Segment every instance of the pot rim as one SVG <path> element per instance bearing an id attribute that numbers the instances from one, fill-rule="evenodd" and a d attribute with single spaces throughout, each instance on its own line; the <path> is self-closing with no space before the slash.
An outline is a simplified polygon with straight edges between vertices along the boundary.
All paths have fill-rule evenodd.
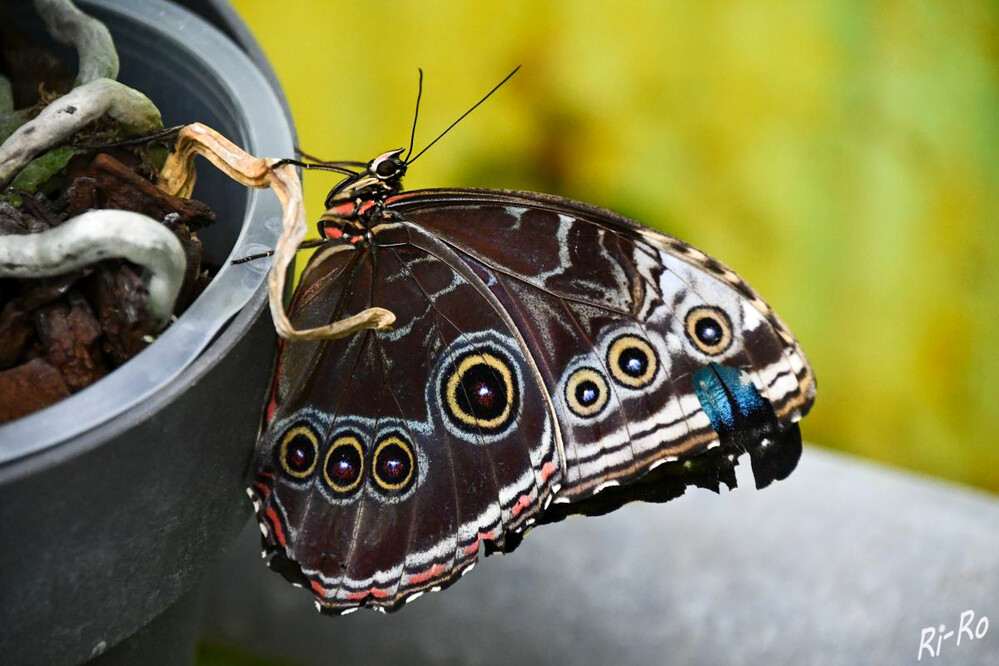
<path id="1" fill-rule="evenodd" d="M 233 265 L 226 260 L 219 272 L 189 308 L 149 347 L 92 385 L 59 402 L 0 427 L 0 467 L 59 446 L 113 420 L 124 420 L 135 407 L 143 406 L 140 412 L 148 414 L 148 402 L 169 385 L 206 350 L 255 294 L 264 291 L 271 263 L 269 259 Z M 244 114 L 236 119 L 244 148 L 253 155 L 281 157 L 294 154 L 293 130 L 276 91 L 247 55 L 221 31 L 186 9 L 161 0 L 133 0 L 127 4 L 115 0 L 79 0 L 81 4 L 139 23 L 217 76 L 232 99 L 252 101 L 252 105 L 240 107 Z M 246 256 L 274 248 L 281 229 L 282 207 L 270 191 L 250 190 L 243 225 L 228 257 Z M 184 380 L 193 383 L 214 364 L 205 364 L 195 376 L 185 372 Z M 237 320 L 247 329 L 254 318 Z M 198 168 L 212 168 L 202 161 Z"/>

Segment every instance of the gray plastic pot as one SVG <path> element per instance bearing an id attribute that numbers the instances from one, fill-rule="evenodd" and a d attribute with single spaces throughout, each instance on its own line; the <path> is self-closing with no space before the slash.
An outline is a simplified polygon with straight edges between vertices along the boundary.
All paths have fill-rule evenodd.
<path id="1" fill-rule="evenodd" d="M 273 356 L 274 334 L 267 311 L 265 279 L 270 260 L 224 266 L 200 298 L 149 348 L 96 384 L 45 410 L 0 427 L 0 654 L 4 663 L 76 664 L 101 654 L 148 625 L 185 595 L 193 595 L 206 569 L 236 535 L 249 515 L 242 482 L 255 440 Z M 221 32 L 186 10 L 159 0 L 81 0 L 79 6 L 107 23 L 122 58 L 119 80 L 146 93 L 161 108 L 167 126 L 197 120 L 211 125 L 256 156 L 292 156 L 293 131 L 278 94 L 249 58 Z M 197 197 L 213 207 L 219 220 L 201 236 L 208 251 L 218 258 L 245 256 L 274 246 L 280 229 L 281 206 L 270 191 L 247 191 L 200 160 Z M 28 3 L 5 3 L 5 9 L 32 36 L 44 36 Z"/>

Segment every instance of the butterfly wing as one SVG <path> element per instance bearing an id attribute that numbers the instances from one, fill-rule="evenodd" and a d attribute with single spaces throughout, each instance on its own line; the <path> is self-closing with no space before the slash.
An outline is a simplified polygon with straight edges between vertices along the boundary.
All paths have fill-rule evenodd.
<path id="1" fill-rule="evenodd" d="M 770 309 L 737 275 L 692 247 L 603 210 L 544 195 L 494 191 L 430 190 L 402 194 L 387 201 L 390 219 L 372 228 L 372 245 L 330 245 L 313 256 L 296 291 L 291 318 L 297 328 L 323 325 L 377 304 L 397 314 L 395 330 L 359 333 L 346 339 L 283 343 L 251 488 L 271 565 L 292 581 L 312 589 L 322 610 L 345 613 L 364 605 L 389 610 L 429 589 L 444 587 L 470 568 L 481 550 L 511 550 L 528 527 L 573 513 L 602 513 L 633 499 L 665 501 L 693 484 L 716 488 L 720 482 L 733 486 L 736 455 L 748 450 L 759 487 L 789 474 L 801 452 L 797 422 L 814 400 L 814 378 L 799 346 Z"/>

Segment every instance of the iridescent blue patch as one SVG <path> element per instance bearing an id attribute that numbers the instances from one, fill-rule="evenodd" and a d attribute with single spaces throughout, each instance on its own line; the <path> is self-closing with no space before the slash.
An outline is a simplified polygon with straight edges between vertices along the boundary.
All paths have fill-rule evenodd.
<path id="1" fill-rule="evenodd" d="M 768 404 L 753 384 L 748 374 L 739 369 L 713 363 L 694 373 L 694 389 L 702 407 L 716 432 L 721 434 L 737 430 L 740 426 L 755 422 L 769 414 Z"/>

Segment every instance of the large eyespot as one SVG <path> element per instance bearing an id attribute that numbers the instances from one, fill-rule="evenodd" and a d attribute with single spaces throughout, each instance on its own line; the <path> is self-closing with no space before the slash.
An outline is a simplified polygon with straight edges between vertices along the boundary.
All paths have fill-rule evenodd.
<path id="1" fill-rule="evenodd" d="M 393 493 L 402 493 L 412 486 L 416 477 L 416 460 L 411 446 L 399 433 L 393 433 L 382 438 L 377 444 L 373 457 L 372 474 L 377 484 L 382 490 Z"/>
<path id="2" fill-rule="evenodd" d="M 442 377 L 441 394 L 442 402 L 449 417 L 458 427 L 471 432 L 500 430 L 508 424 L 513 416 L 518 398 L 517 381 L 508 362 L 493 352 L 476 350 L 462 355 Z"/>
<path id="3" fill-rule="evenodd" d="M 352 492 L 359 487 L 363 478 L 364 464 L 364 452 L 362 443 L 359 437 L 352 433 L 344 433 L 334 439 L 327 454 L 323 469 L 324 479 L 331 490 L 337 493 L 344 494 Z"/>
<path id="4" fill-rule="evenodd" d="M 286 431 L 282 438 L 278 451 L 279 463 L 284 472 L 293 477 L 299 479 L 307 478 L 315 469 L 318 456 L 318 437 L 310 426 L 306 424 L 298 424 Z"/>
<path id="5" fill-rule="evenodd" d="M 591 417 L 601 412 L 608 402 L 609 394 L 607 382 L 599 372 L 591 368 L 585 367 L 576 370 L 570 375 L 566 383 L 565 393 L 568 406 L 575 415 L 582 417 Z"/>
<path id="6" fill-rule="evenodd" d="M 731 345 L 733 339 L 731 322 L 726 313 L 719 308 L 711 306 L 701 306 L 690 309 L 685 318 L 685 331 L 688 338 L 695 347 L 705 354 L 715 356 L 725 352 Z"/>
<path id="7" fill-rule="evenodd" d="M 613 341 L 608 350 L 608 366 L 613 377 L 618 383 L 631 388 L 641 388 L 651 383 L 655 377 L 658 367 L 658 359 L 651 345 L 643 339 L 633 335 L 622 335 Z"/>

